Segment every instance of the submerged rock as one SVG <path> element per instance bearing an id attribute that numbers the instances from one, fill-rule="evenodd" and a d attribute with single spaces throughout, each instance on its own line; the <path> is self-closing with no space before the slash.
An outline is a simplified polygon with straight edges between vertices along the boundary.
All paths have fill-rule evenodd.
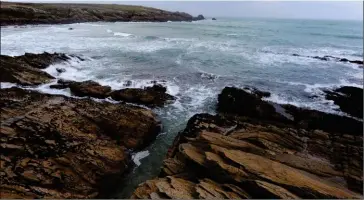
<path id="1" fill-rule="evenodd" d="M 363 157 L 362 153 L 363 147 L 362 127 L 348 132 L 350 124 L 343 123 L 342 120 L 356 121 L 358 126 L 362 123 L 353 119 L 339 117 L 330 123 L 335 123 L 336 130 L 320 125 L 322 117 L 327 117 L 325 113 L 298 108 L 287 105 L 277 105 L 292 115 L 293 120 L 286 120 L 282 123 L 281 113 L 275 113 L 269 103 L 261 100 L 259 96 L 236 88 L 225 88 L 219 96 L 218 109 L 220 115 L 198 114 L 189 119 L 186 129 L 178 134 L 168 152 L 159 177 L 140 184 L 130 198 L 152 198 L 186 198 L 193 199 L 232 198 L 236 199 L 251 198 L 362 198 L 363 176 Z"/>
<path id="2" fill-rule="evenodd" d="M 141 89 L 142 88 L 129 88 L 118 90 L 112 91 L 110 95 L 115 100 L 128 102 L 133 103 L 141 104 L 152 107 L 161 106 L 165 105 L 167 103 L 175 100 L 175 97 L 166 93 L 166 88 L 161 85 L 154 85 L 154 86 Z"/>
<path id="3" fill-rule="evenodd" d="M 41 54 L 35 54 L 25 53 L 24 55 L 11 57 L 11 56 L 0 55 L 0 63 L 1 61 L 0 70 L 0 82 L 9 82 L 14 83 L 25 86 L 30 85 L 37 85 L 45 83 L 50 82 L 54 77 L 45 72 L 40 70 L 45 68 L 52 64 L 65 61 L 69 59 L 65 54 L 61 54 L 57 53 L 52 54 L 45 52 Z"/>
<path id="4" fill-rule="evenodd" d="M 359 118 L 363 118 L 363 90 L 364 89 L 355 87 L 349 86 L 345 86 L 331 91 L 328 90 L 324 91 L 326 94 L 326 99 L 331 100 L 333 100 L 335 104 L 339 106 L 342 111 L 347 113 L 352 116 Z"/>
<path id="5" fill-rule="evenodd" d="M 62 73 L 66 72 L 66 69 L 62 68 L 56 68 L 56 70 L 58 73 Z"/>
<path id="6" fill-rule="evenodd" d="M 100 103 L 87 99 L 76 99 L 63 96 L 50 95 L 16 88 L 0 89 L 1 119 L 1 180 L 1 198 L 49 198 L 53 199 L 76 198 L 90 198 L 105 197 L 120 179 L 122 174 L 130 167 L 130 157 L 126 148 L 139 149 L 145 147 L 160 132 L 160 123 L 152 111 L 139 107 L 122 104 Z"/>

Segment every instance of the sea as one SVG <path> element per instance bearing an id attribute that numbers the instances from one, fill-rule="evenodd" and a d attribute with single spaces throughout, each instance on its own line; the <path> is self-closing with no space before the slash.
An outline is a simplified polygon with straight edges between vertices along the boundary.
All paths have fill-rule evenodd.
<path id="1" fill-rule="evenodd" d="M 178 98 L 174 103 L 161 108 L 153 109 L 163 123 L 163 129 L 154 142 L 142 151 L 132 153 L 132 158 L 136 166 L 127 176 L 113 197 L 118 198 L 128 198 L 139 183 L 157 176 L 168 148 L 179 131 L 183 130 L 189 118 L 197 113 L 215 113 L 218 93 L 226 86 L 251 87 L 270 92 L 271 96 L 265 99 L 273 102 L 294 105 L 336 114 L 344 115 L 332 101 L 325 100 L 323 90 L 336 88 L 342 86 L 352 86 L 363 87 L 363 68 L 356 64 L 338 62 L 334 60 L 323 60 L 311 58 L 315 56 L 331 56 L 353 60 L 363 60 L 363 21 L 304 20 L 294 19 L 219 18 L 215 20 L 206 20 L 190 22 L 113 22 L 81 23 L 61 25 L 10 26 L 1 28 L 1 54 L 16 56 L 26 53 L 57 52 L 80 56 L 84 61 L 74 58 L 67 62 L 50 66 L 44 70 L 58 79 L 66 79 L 78 81 L 93 80 L 101 84 L 110 86 L 114 89 L 133 87 L 140 88 L 152 85 L 155 81 L 167 87 L 167 92 Z M 50 83 L 30 89 L 48 93 L 71 96 L 68 90 L 54 90 L 49 88 Z M 1 83 L 2 88 L 15 86 L 9 83 Z M 56 68 L 65 68 L 65 73 L 58 73 Z M 131 85 L 124 84 L 131 80 Z"/>

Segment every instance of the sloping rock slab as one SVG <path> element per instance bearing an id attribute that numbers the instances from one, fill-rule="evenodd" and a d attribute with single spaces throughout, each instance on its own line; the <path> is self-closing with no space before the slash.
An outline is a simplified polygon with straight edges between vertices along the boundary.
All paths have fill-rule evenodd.
<path id="1" fill-rule="evenodd" d="M 352 116 L 359 118 L 363 118 L 363 88 L 359 88 L 350 86 L 344 86 L 339 88 L 332 91 L 327 90 L 325 91 L 326 95 L 326 99 L 331 100 L 333 100 L 335 104 L 339 106 L 342 111 L 347 113 Z"/>
<path id="2" fill-rule="evenodd" d="M 221 115 L 197 114 L 190 119 L 185 130 L 178 134 L 168 152 L 159 177 L 140 184 L 131 197 L 136 198 L 219 198 L 352 198 L 362 198 L 363 178 L 363 145 L 362 128 L 355 128 L 351 129 L 346 125 L 356 125 L 357 120 L 334 115 L 326 115 L 322 112 L 307 110 L 288 105 L 277 105 L 293 116 L 293 120 L 282 121 L 282 115 L 267 102 L 260 100 L 260 96 L 243 90 L 229 88 L 223 90 L 219 97 L 218 108 Z M 333 123 L 330 128 L 328 123 Z M 350 124 L 345 120 L 350 120 Z"/>
<path id="3" fill-rule="evenodd" d="M 69 59 L 65 54 L 60 54 L 56 53 L 52 54 L 45 52 L 41 54 L 35 54 L 25 53 L 24 55 L 20 56 L 11 57 L 11 56 L 0 55 L 0 63 L 1 61 L 0 70 L 0 82 L 9 82 L 18 84 L 26 86 L 33 85 L 37 85 L 49 82 L 53 77 L 45 72 L 39 70 L 45 68 L 52 64 L 65 61 Z"/>
<path id="4" fill-rule="evenodd" d="M 130 198 L 152 198 L 156 197 L 167 198 L 253 198 L 359 198 L 362 185 L 362 136 L 337 135 L 317 130 L 310 131 L 301 129 L 284 128 L 268 124 L 264 125 L 241 121 L 231 121 L 221 116 L 215 116 L 203 114 L 192 117 L 185 131 L 181 132 L 170 149 L 163 165 L 160 177 L 143 183 L 136 189 Z"/>
<path id="5" fill-rule="evenodd" d="M 1 187 L 1 198 L 93 198 L 105 196 L 124 172 L 130 164 L 130 157 L 126 149 L 139 149 L 145 147 L 157 134 L 160 130 L 160 123 L 151 111 L 143 108 L 122 104 L 100 103 L 87 99 L 75 99 L 62 96 L 50 95 L 14 88 L 0 90 L 1 118 L 1 170 L 0 174 L 2 182 Z"/>

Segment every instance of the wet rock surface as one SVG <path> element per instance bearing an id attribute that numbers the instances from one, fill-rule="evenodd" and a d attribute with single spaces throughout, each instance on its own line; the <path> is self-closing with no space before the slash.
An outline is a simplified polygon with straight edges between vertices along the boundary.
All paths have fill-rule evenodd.
<path id="1" fill-rule="evenodd" d="M 363 150 L 362 123 L 354 119 L 298 108 L 290 105 L 273 105 L 268 102 L 262 101 L 259 96 L 246 91 L 234 88 L 225 88 L 219 96 L 218 109 L 219 115 L 197 114 L 190 119 L 185 130 L 178 134 L 168 152 L 163 164 L 159 177 L 140 184 L 130 198 L 203 198 L 207 199 L 216 198 L 349 198 L 362 198 L 363 176 Z M 292 115 L 290 120 L 277 111 L 274 113 L 276 106 L 280 106 L 286 114 Z M 352 124 L 359 126 L 349 131 Z M 328 127 L 329 122 L 336 127 L 332 128 Z M 326 125 L 319 125 L 326 122 Z M 325 121 L 331 119 L 335 121 Z"/>
<path id="2" fill-rule="evenodd" d="M 14 83 L 25 86 L 30 85 L 37 85 L 45 83 L 50 81 L 55 78 L 45 72 L 41 70 L 55 63 L 67 61 L 70 58 L 64 54 L 54 53 L 53 54 L 45 52 L 41 54 L 37 54 L 25 53 L 24 55 L 11 57 L 11 56 L 0 55 L 0 63 L 1 61 L 0 70 L 0 82 L 9 82 Z"/>
<path id="3" fill-rule="evenodd" d="M 328 90 L 324 91 L 326 94 L 326 99 L 331 100 L 333 100 L 335 104 L 339 106 L 342 111 L 347 113 L 352 116 L 359 118 L 363 118 L 363 90 L 364 89 L 355 87 L 349 86 L 344 86 L 331 91 Z"/>
<path id="4" fill-rule="evenodd" d="M 123 104 L 100 103 L 87 99 L 76 99 L 63 96 L 51 95 L 14 88 L 0 90 L 1 118 L 1 184 L 1 198 L 96 198 L 108 195 L 108 191 L 116 185 L 121 176 L 131 165 L 127 149 L 141 149 L 151 142 L 160 130 L 160 123 L 152 111 L 140 107 Z"/>
<path id="5" fill-rule="evenodd" d="M 146 87 L 142 89 L 140 88 L 129 88 L 118 90 L 112 91 L 110 95 L 114 100 L 123 101 L 134 103 L 141 104 L 152 107 L 161 106 L 165 105 L 166 103 L 171 102 L 175 100 L 175 97 L 166 93 L 166 88 L 158 84 L 151 87 Z"/>
<path id="6" fill-rule="evenodd" d="M 325 61 L 333 61 L 346 63 L 350 63 L 357 64 L 362 66 L 363 65 L 363 61 L 361 60 L 350 60 L 346 58 L 343 58 L 332 56 L 327 55 L 323 56 L 307 56 L 296 54 L 292 54 L 292 56 L 303 57 L 311 58 L 320 60 Z"/>
<path id="7" fill-rule="evenodd" d="M 98 98 L 104 98 L 108 97 L 110 92 L 111 92 L 111 87 L 109 86 L 102 86 L 96 82 L 92 81 L 85 81 L 83 82 L 71 82 L 69 85 L 70 90 L 73 95 L 82 97 L 86 96 Z"/>
<path id="8" fill-rule="evenodd" d="M 140 6 L 122 5 L 82 4 L 55 4 L 47 3 L 49 4 L 35 3 L 20 3 L 2 2 L 1 5 L 0 19 L 2 26 L 11 25 L 40 24 L 66 24 L 70 23 L 93 22 L 103 21 L 108 22 L 114 22 L 119 21 L 123 22 L 130 21 L 147 21 L 156 22 L 179 21 L 191 21 L 205 19 L 202 17 L 194 17 L 189 14 L 182 12 L 171 12 L 153 8 Z"/>

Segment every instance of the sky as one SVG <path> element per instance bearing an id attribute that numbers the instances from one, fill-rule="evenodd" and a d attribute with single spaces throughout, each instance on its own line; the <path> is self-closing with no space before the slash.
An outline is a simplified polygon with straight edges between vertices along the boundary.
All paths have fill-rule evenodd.
<path id="1" fill-rule="evenodd" d="M 68 2 L 83 3 L 114 3 L 121 4 L 140 5 L 159 8 L 171 11 L 177 11 L 186 12 L 192 15 L 202 14 L 208 17 L 251 17 L 274 18 L 287 18 L 310 19 L 328 19 L 351 20 L 363 20 L 363 1 L 199 1 L 126 1 L 104 0 L 73 1 L 41 0 L 11 0 L 9 1 L 36 2 L 60 2 L 64 3 Z"/>

